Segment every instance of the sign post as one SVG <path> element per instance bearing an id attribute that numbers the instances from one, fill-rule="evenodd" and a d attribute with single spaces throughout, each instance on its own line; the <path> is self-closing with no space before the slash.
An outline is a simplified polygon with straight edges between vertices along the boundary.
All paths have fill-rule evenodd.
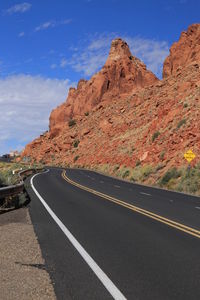
<path id="1" fill-rule="evenodd" d="M 191 166 L 190 164 L 191 162 L 196 156 L 193 152 L 192 150 L 188 150 L 184 155 L 184 157 L 188 162 L 189 163 L 188 166 L 188 173 L 189 173 Z"/>

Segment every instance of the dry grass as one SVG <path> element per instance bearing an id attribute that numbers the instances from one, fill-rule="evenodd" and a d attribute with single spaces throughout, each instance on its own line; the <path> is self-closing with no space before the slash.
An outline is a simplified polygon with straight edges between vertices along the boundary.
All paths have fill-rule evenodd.
<path id="1" fill-rule="evenodd" d="M 165 171 L 163 175 L 163 167 L 154 167 L 150 165 L 139 165 L 134 168 L 124 166 L 107 164 L 95 166 L 94 170 L 100 171 L 106 174 L 118 177 L 124 179 L 139 183 L 148 184 L 168 189 L 195 195 L 200 196 L 200 162 L 193 167 L 189 169 L 184 166 L 177 169 L 175 167 Z"/>

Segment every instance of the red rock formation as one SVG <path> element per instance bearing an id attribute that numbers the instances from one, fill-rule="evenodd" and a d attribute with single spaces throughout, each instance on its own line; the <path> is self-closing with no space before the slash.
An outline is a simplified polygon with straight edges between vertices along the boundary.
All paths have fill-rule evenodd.
<path id="1" fill-rule="evenodd" d="M 62 127 L 68 120 L 84 114 L 90 110 L 102 101 L 110 101 L 117 96 L 135 91 L 139 88 L 152 84 L 158 80 L 154 74 L 146 69 L 146 66 L 138 59 L 132 55 L 126 42 L 120 39 L 116 39 L 112 41 L 110 52 L 107 60 L 101 71 L 96 74 L 88 81 L 84 80 L 80 80 L 78 84 L 77 89 L 73 88 L 70 89 L 66 102 L 53 110 L 50 116 L 50 132 L 52 136 L 56 136 Z"/>
<path id="2" fill-rule="evenodd" d="M 173 166 L 187 165 L 183 155 L 185 151 L 192 149 L 197 156 L 193 163 L 200 161 L 200 55 L 199 47 L 200 33 L 200 24 L 196 24 L 189 27 L 186 33 L 182 33 L 180 40 L 171 47 L 171 54 L 166 60 L 164 66 L 164 79 L 159 82 L 151 72 L 146 70 L 145 65 L 136 58 L 131 56 L 129 49 L 126 43 L 119 39 L 113 41 L 109 56 L 104 67 L 88 81 L 80 80 L 77 89 L 70 89 L 67 102 L 63 104 L 52 112 L 50 120 L 50 131 L 28 145 L 22 156 L 28 156 L 34 161 L 43 161 L 51 164 L 89 166 L 93 167 L 106 164 L 114 168 L 115 164 L 134 167 L 138 161 L 143 165 L 148 164 L 158 168 L 151 181 L 155 181 L 159 173 Z M 68 119 L 76 117 L 76 125 L 68 127 Z M 84 112 L 89 112 L 86 116 Z"/>
<path id="3" fill-rule="evenodd" d="M 163 78 L 165 78 L 171 75 L 174 75 L 183 68 L 196 61 L 200 62 L 200 24 L 194 24 L 189 27 L 187 31 L 183 31 L 178 42 L 174 43 L 170 49 L 170 54 L 165 60 L 163 68 Z"/>

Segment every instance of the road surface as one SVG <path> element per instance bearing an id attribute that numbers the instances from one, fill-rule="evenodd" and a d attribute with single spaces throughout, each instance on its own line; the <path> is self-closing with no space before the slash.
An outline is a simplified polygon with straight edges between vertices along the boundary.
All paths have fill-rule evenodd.
<path id="1" fill-rule="evenodd" d="M 200 198 L 143 186 L 130 183 L 102 175 L 91 171 L 68 169 L 51 168 L 44 173 L 38 174 L 30 178 L 29 192 L 32 200 L 30 204 L 30 212 L 35 231 L 39 241 L 45 262 L 45 267 L 49 273 L 58 299 L 155 299 L 182 299 L 200 299 Z"/>

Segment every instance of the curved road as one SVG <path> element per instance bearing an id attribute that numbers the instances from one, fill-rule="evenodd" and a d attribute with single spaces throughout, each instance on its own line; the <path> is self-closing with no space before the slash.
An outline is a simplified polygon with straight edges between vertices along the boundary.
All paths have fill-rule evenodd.
<path id="1" fill-rule="evenodd" d="M 52 168 L 47 172 L 35 175 L 30 179 L 29 192 L 31 197 L 30 210 L 31 217 L 42 251 L 46 266 L 39 266 L 47 269 L 53 282 L 57 299 L 152 299 L 156 300 L 173 299 L 200 299 L 200 198 L 143 186 L 130 183 L 109 177 L 90 171 L 70 169 L 65 171 L 58 168 Z"/>

